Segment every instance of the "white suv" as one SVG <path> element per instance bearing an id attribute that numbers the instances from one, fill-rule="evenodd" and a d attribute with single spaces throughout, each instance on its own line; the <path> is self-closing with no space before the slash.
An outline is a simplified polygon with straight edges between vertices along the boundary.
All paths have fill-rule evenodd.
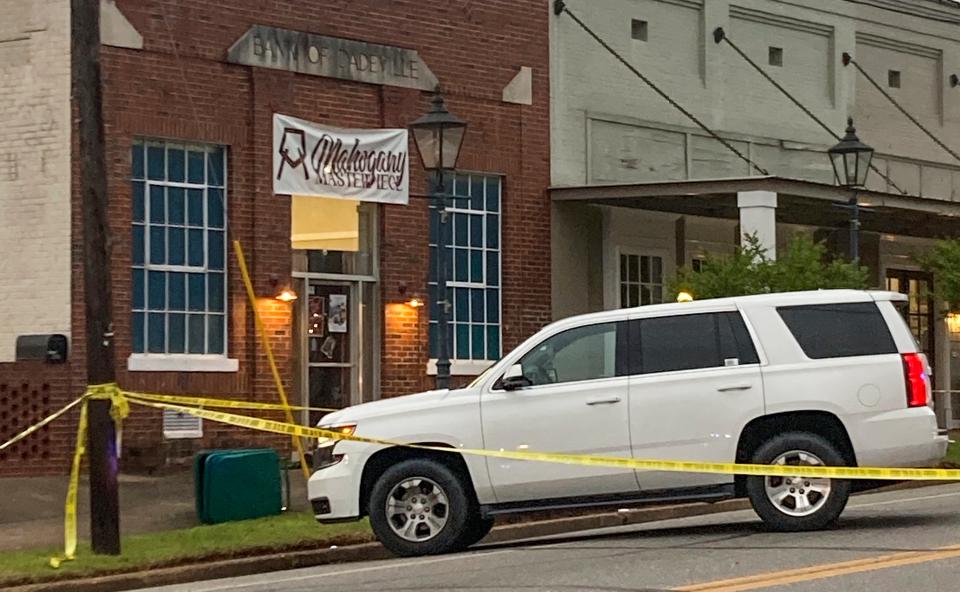
<path id="1" fill-rule="evenodd" d="M 400 555 L 436 554 L 465 548 L 485 537 L 497 515 L 513 512 L 671 501 L 711 501 L 745 495 L 766 524 L 780 531 L 819 529 L 837 520 L 851 492 L 850 481 L 802 478 L 759 477 L 629 470 L 491 458 L 455 452 L 459 448 L 570 453 L 629 458 L 801 465 L 928 466 L 943 458 L 948 443 L 931 410 L 927 363 L 894 303 L 903 297 L 895 293 L 833 290 L 740 297 L 610 311 L 563 319 L 541 330 L 462 389 L 429 392 L 351 407 L 326 416 L 319 425 L 347 434 L 451 448 L 449 453 L 339 441 L 321 441 L 314 455 L 314 473 L 307 488 L 317 521 L 328 522 L 369 517 L 374 533 L 387 548 Z"/>

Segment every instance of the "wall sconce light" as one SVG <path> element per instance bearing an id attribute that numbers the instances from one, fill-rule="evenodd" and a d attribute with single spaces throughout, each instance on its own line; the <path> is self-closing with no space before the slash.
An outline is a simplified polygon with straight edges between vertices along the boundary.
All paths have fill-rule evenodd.
<path id="1" fill-rule="evenodd" d="M 274 295 L 274 298 L 282 302 L 289 303 L 298 299 L 297 293 L 288 285 L 281 286 L 279 277 L 275 275 L 271 275 L 270 280 Z"/>
<path id="2" fill-rule="evenodd" d="M 424 302 L 420 299 L 416 298 L 412 298 L 406 302 L 407 305 L 413 308 L 419 308 L 424 306 Z"/>
<path id="3" fill-rule="evenodd" d="M 411 297 L 405 301 L 406 305 L 416 309 L 424 306 L 425 304 L 423 300 L 419 298 L 415 297 Z M 406 283 L 401 283 L 398 288 L 398 292 L 402 298 L 406 297 L 408 289 Z"/>
<path id="4" fill-rule="evenodd" d="M 694 300 L 693 296 L 690 292 L 684 291 L 680 291 L 677 296 L 677 302 L 680 303 L 687 302 L 691 302 Z"/>
<path id="5" fill-rule="evenodd" d="M 949 332 L 955 334 L 960 332 L 960 313 L 955 312 L 951 312 L 947 314 L 946 318 Z"/>
<path id="6" fill-rule="evenodd" d="M 952 74 L 949 79 L 951 87 L 955 88 L 959 86 L 960 86 L 960 76 L 957 75 L 959 74 Z"/>

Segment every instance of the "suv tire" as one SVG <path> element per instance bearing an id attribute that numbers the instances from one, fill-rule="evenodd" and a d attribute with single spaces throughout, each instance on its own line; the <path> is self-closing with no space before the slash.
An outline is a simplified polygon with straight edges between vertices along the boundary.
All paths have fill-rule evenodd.
<path id="1" fill-rule="evenodd" d="M 849 498 L 851 486 L 849 480 L 825 479 L 806 479 L 802 477 L 802 469 L 798 469 L 799 479 L 795 477 L 747 477 L 746 490 L 754 510 L 771 530 L 787 532 L 819 530 L 835 523 L 844 509 Z M 833 466 L 843 466 L 847 464 L 837 447 L 819 435 L 803 432 L 791 432 L 772 437 L 762 444 L 753 454 L 751 462 L 755 464 L 799 464 Z"/>
<path id="2" fill-rule="evenodd" d="M 475 525 L 480 517 L 476 502 L 459 475 L 445 464 L 429 459 L 411 459 L 399 463 L 386 470 L 375 483 L 371 492 L 368 510 L 371 526 L 378 540 L 393 553 L 402 556 L 415 556 L 441 554 L 461 550 L 472 544 L 476 529 Z"/>

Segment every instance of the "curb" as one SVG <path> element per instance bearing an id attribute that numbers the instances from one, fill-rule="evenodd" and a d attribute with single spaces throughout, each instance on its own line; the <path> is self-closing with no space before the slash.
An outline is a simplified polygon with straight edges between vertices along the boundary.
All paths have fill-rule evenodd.
<path id="1" fill-rule="evenodd" d="M 6 592 L 118 592 L 134 589 L 250 575 L 261 573 L 342 563 L 388 559 L 394 557 L 378 543 L 364 543 L 355 545 L 314 550 L 296 551 L 217 561 L 212 563 L 192 564 L 95 577 L 66 579 L 17 586 L 6 588 Z M 711 503 L 696 503 L 635 509 L 627 509 L 614 512 L 507 525 L 497 527 L 483 540 L 484 544 L 500 544 L 574 532 L 749 510 L 751 506 L 748 500 L 737 499 Z M 950 484 L 954 482 L 904 482 L 871 490 L 866 493 L 881 493 Z"/>

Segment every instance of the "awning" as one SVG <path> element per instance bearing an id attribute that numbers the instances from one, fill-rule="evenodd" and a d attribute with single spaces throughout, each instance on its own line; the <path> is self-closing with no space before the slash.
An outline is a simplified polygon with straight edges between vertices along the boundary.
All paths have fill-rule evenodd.
<path id="1" fill-rule="evenodd" d="M 738 219 L 737 193 L 747 191 L 770 191 L 778 194 L 777 222 L 826 227 L 836 227 L 846 224 L 849 219 L 849 212 L 832 204 L 846 204 L 855 194 L 863 209 L 860 218 L 862 231 L 931 238 L 940 238 L 960 235 L 960 202 L 863 190 L 855 190 L 816 182 L 772 176 L 753 177 L 553 187 L 548 190 L 554 203 L 586 203 L 699 216 Z"/>

